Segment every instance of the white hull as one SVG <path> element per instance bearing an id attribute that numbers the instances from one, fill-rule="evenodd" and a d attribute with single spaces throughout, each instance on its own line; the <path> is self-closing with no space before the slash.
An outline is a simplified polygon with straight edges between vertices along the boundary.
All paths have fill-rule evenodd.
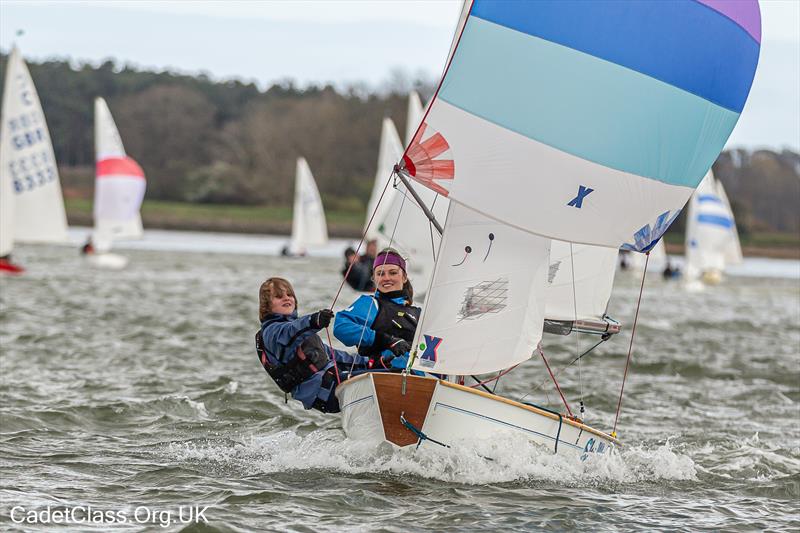
<path id="1" fill-rule="evenodd" d="M 119 270 L 124 269 L 128 262 L 128 258 L 121 255 L 110 253 L 95 253 L 87 256 L 87 260 L 92 267 L 114 270 Z"/>
<path id="2" fill-rule="evenodd" d="M 401 423 L 400 413 L 429 439 L 451 446 L 489 438 L 499 438 L 505 432 L 516 433 L 557 453 L 570 453 L 583 454 L 587 452 L 604 453 L 620 443 L 614 438 L 563 416 L 504 398 L 433 378 L 406 376 L 405 396 L 403 395 L 402 374 L 373 373 L 359 376 L 341 384 L 336 392 L 341 407 L 343 428 L 347 436 L 352 439 L 377 442 L 386 441 L 400 447 L 417 444 L 419 437 Z M 428 440 L 422 440 L 424 446 L 436 446 Z"/>

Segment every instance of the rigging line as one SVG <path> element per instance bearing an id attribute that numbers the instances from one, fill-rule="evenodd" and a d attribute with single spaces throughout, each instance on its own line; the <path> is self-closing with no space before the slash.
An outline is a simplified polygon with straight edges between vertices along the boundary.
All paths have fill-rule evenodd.
<path id="1" fill-rule="evenodd" d="M 497 380 L 504 375 L 511 371 L 519 365 L 517 364 L 499 373 L 495 376 L 489 379 L 482 381 L 478 380 L 475 376 L 470 376 L 478 382 L 478 383 L 469 387 L 473 388 L 477 388 L 478 386 L 482 386 L 493 381 Z"/>
<path id="2" fill-rule="evenodd" d="M 632 348 L 638 319 L 644 284 L 649 260 L 649 250 L 646 254 L 646 259 L 640 289 L 632 330 L 630 342 L 626 362 L 615 418 L 613 429 L 611 436 L 616 438 L 616 429 L 620 411 L 624 388 L 627 375 L 632 352 Z"/>
<path id="3" fill-rule="evenodd" d="M 604 335 L 601 340 L 596 343 L 588 349 L 561 368 L 555 372 L 556 377 L 560 376 L 561 373 L 592 351 L 598 346 L 610 338 L 608 335 Z M 547 381 L 545 378 L 540 384 L 528 392 L 516 401 L 522 402 L 521 401 L 532 393 L 542 388 Z"/>
<path id="4" fill-rule="evenodd" d="M 577 315 L 577 301 L 576 292 L 575 273 L 574 260 L 573 243 L 570 241 L 570 251 L 571 269 L 572 285 L 573 301 L 574 319 L 576 325 L 578 320 Z M 583 414 L 584 408 L 582 377 L 582 364 L 580 358 L 578 358 L 579 372 L 579 382 L 580 398 L 581 414 Z M 580 350 L 580 344 L 579 333 L 576 329 L 575 334 L 575 355 L 579 354 Z"/>
<path id="5" fill-rule="evenodd" d="M 335 356 L 334 348 L 332 346 L 332 342 L 330 332 L 330 327 L 325 328 L 328 340 L 328 346 L 330 349 L 330 357 L 333 362 L 335 374 L 336 375 L 337 385 L 341 384 L 341 378 L 339 374 L 338 367 Z M 353 364 L 356 362 L 354 357 Z M 352 365 L 350 371 L 352 374 Z"/>
<path id="6" fill-rule="evenodd" d="M 387 181 L 375 207 L 363 232 L 355 252 L 358 254 L 363 243 L 366 237 L 367 232 L 369 229 L 377 212 L 379 206 L 392 179 L 395 173 L 393 169 L 392 173 Z M 337 301 L 346 280 L 349 275 L 354 263 L 351 263 L 346 271 L 331 305 L 329 309 L 332 309 Z"/>
<path id="7" fill-rule="evenodd" d="M 539 346 L 539 352 L 553 381 L 558 392 L 565 406 L 570 417 L 575 418 L 560 387 L 548 363 L 543 350 Z"/>

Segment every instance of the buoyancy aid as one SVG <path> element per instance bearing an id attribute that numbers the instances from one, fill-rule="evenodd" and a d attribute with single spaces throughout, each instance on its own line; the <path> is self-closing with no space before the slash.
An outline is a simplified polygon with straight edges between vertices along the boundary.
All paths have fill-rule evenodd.
<path id="1" fill-rule="evenodd" d="M 374 331 L 403 339 L 410 343 L 413 342 L 415 332 L 421 311 L 419 307 L 397 303 L 390 298 L 380 295 L 375 298 L 379 309 L 371 327 Z M 360 346 L 358 350 L 359 354 L 373 359 L 387 347 L 373 344 L 372 346 Z"/>
<path id="2" fill-rule="evenodd" d="M 262 365 L 283 392 L 290 393 L 295 387 L 309 378 L 327 365 L 329 358 L 322 340 L 315 334 L 305 339 L 297 349 L 294 356 L 286 364 L 271 364 L 270 360 L 263 342 L 262 329 L 256 333 L 255 339 L 257 354 Z M 278 361 L 278 357 L 273 357 Z"/>

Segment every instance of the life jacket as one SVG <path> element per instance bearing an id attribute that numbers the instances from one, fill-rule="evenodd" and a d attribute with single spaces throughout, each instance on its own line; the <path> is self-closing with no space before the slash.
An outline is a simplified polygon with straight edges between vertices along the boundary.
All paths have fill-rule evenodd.
<path id="1" fill-rule="evenodd" d="M 413 342 L 415 332 L 421 311 L 419 307 L 397 303 L 388 298 L 375 297 L 379 310 L 370 328 L 376 332 L 381 332 L 405 340 L 409 343 Z M 358 350 L 359 354 L 373 359 L 383 351 L 385 347 L 361 345 Z"/>
<path id="2" fill-rule="evenodd" d="M 329 360 L 328 354 L 322 341 L 317 335 L 311 335 L 303 341 L 296 351 L 294 356 L 286 364 L 271 364 L 263 340 L 262 333 L 260 329 L 256 334 L 255 339 L 257 354 L 262 365 L 266 371 L 284 393 L 289 393 L 298 385 L 326 366 Z"/>

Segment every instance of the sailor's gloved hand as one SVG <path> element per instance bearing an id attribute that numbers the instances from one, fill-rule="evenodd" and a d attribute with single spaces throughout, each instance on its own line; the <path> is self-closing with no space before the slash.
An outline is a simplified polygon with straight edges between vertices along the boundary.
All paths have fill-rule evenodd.
<path id="1" fill-rule="evenodd" d="M 330 323 L 334 316 L 334 312 L 329 309 L 323 309 L 311 315 L 311 326 L 316 329 L 323 329 L 328 327 Z"/>
<path id="2" fill-rule="evenodd" d="M 394 337 L 390 343 L 387 348 L 397 357 L 404 355 L 410 351 L 411 345 L 406 341 L 400 338 Z"/>

